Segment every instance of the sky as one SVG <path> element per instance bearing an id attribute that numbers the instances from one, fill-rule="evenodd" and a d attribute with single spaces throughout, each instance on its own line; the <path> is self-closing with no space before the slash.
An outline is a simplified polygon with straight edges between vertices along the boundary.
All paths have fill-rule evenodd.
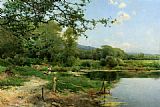
<path id="1" fill-rule="evenodd" d="M 105 26 L 99 24 L 94 30 L 88 31 L 86 33 L 87 37 L 88 35 L 88 40 L 84 37 L 80 37 L 78 43 L 79 41 L 79 44 L 90 46 L 99 47 L 103 45 L 110 45 L 114 47 L 120 48 L 126 51 L 126 52 L 139 53 L 156 54 L 160 54 L 160 0 L 91 0 L 92 2 L 86 6 L 86 17 L 90 19 L 95 18 L 95 19 L 112 17 L 113 19 L 116 18 L 117 22 L 109 27 L 103 27 Z"/>

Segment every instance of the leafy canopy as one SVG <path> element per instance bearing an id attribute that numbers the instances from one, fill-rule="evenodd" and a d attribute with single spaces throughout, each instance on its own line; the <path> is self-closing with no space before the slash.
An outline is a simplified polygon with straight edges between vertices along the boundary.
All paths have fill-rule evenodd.
<path id="1" fill-rule="evenodd" d="M 105 26 L 109 24 L 109 23 L 113 23 L 110 18 L 97 20 L 92 19 L 90 20 L 85 18 L 84 12 L 85 10 L 85 6 L 91 1 L 89 0 L 63 0 L 6 0 L 4 3 L 4 7 L 0 9 L 0 26 L 14 33 L 14 35 L 19 36 L 23 36 L 28 35 L 29 32 L 35 29 L 39 26 L 39 22 L 47 23 L 48 21 L 53 20 L 62 26 L 63 28 L 68 27 L 73 28 L 76 35 L 85 35 L 85 33 L 84 33 L 86 30 L 94 28 L 94 27 L 97 23 L 101 23 L 105 25 Z"/>

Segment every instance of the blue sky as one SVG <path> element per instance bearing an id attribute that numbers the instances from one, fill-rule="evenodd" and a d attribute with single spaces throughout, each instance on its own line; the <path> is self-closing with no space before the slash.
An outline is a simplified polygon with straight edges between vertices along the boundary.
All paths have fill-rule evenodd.
<path id="1" fill-rule="evenodd" d="M 84 36 L 79 39 L 79 43 L 84 45 L 88 45 L 96 47 L 100 47 L 102 45 L 110 45 L 114 47 L 118 47 L 123 49 L 127 52 L 135 52 L 139 53 L 139 52 L 156 54 L 160 54 L 160 0 L 92 0 L 92 2 L 87 6 L 86 15 L 87 18 L 94 18 L 98 19 L 99 18 L 107 18 L 111 16 L 112 18 L 116 18 L 118 21 L 110 27 L 111 28 L 107 27 L 106 28 L 101 25 L 98 25 L 95 29 L 91 31 L 87 31 L 86 34 L 88 35 L 88 39 L 87 40 Z"/>

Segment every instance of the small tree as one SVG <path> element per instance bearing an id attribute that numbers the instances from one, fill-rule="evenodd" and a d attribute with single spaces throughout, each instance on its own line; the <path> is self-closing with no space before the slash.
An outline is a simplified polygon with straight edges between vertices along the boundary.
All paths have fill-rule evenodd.
<path id="1" fill-rule="evenodd" d="M 106 60 L 106 65 L 110 67 L 114 67 L 118 65 L 118 62 L 116 58 L 112 56 L 107 56 L 105 60 Z"/>

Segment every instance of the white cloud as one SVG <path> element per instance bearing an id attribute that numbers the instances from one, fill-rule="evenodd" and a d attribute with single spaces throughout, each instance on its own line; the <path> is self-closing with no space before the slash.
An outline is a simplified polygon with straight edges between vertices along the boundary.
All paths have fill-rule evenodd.
<path id="1" fill-rule="evenodd" d="M 128 50 L 134 47 L 132 44 L 126 42 L 121 44 L 120 45 L 119 47 L 125 50 Z"/>
<path id="2" fill-rule="evenodd" d="M 117 23 L 123 23 L 123 22 L 131 19 L 131 16 L 128 14 L 122 11 L 120 11 L 119 13 L 118 11 L 117 18 Z"/>
<path id="3" fill-rule="evenodd" d="M 108 0 L 109 4 L 114 5 L 115 5 L 119 8 L 122 9 L 126 7 L 128 5 L 122 0 Z"/>
<path id="4" fill-rule="evenodd" d="M 114 4 L 114 0 L 109 0 L 107 1 L 111 4 Z"/>
<path id="5" fill-rule="evenodd" d="M 116 48 L 120 48 L 127 52 L 130 52 L 137 49 L 136 45 L 128 42 L 123 41 L 125 42 L 123 42 L 117 41 L 106 38 L 107 39 L 104 39 L 105 44 L 107 44 L 111 46 Z"/>
<path id="6" fill-rule="evenodd" d="M 119 3 L 115 0 L 108 0 L 109 4 L 116 5 Z"/>
<path id="7" fill-rule="evenodd" d="M 129 20 L 130 19 L 130 15 L 122 11 L 118 12 L 119 19 L 120 18 L 121 18 L 125 20 Z"/>
<path id="8" fill-rule="evenodd" d="M 122 2 L 121 2 L 118 7 L 121 8 L 121 9 L 126 7 L 127 6 L 126 3 Z"/>

